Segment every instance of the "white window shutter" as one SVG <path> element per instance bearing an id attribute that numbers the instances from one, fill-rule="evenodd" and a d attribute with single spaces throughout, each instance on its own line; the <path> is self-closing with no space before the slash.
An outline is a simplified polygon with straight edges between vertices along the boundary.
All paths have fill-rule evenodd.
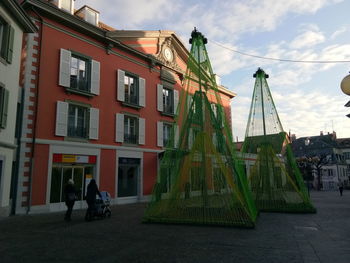
<path id="1" fill-rule="evenodd" d="M 177 149 L 179 146 L 179 125 L 175 125 L 175 134 L 174 138 L 175 136 L 174 141 L 175 139 L 174 144 Z"/>
<path id="2" fill-rule="evenodd" d="M 70 81 L 71 61 L 71 52 L 68 50 L 62 49 L 61 47 L 60 52 L 60 58 L 59 77 L 59 85 L 66 87 L 70 87 Z"/>
<path id="3" fill-rule="evenodd" d="M 159 121 L 157 123 L 157 145 L 158 147 L 162 147 L 164 146 L 163 143 L 163 122 Z"/>
<path id="4" fill-rule="evenodd" d="M 56 110 L 56 124 L 55 135 L 58 136 L 67 136 L 68 117 L 68 108 L 69 104 L 65 102 L 59 101 L 57 101 Z"/>
<path id="5" fill-rule="evenodd" d="M 178 105 L 179 101 L 179 92 L 176 90 L 174 90 L 174 114 L 178 113 L 177 112 Z"/>
<path id="6" fill-rule="evenodd" d="M 89 138 L 97 140 L 98 139 L 99 127 L 99 109 L 95 108 L 90 108 L 90 113 L 89 130 Z"/>
<path id="7" fill-rule="evenodd" d="M 157 84 L 157 110 L 161 112 L 163 112 L 164 108 L 163 110 L 163 85 L 159 84 Z"/>
<path id="8" fill-rule="evenodd" d="M 218 149 L 216 149 L 218 146 L 216 133 L 215 131 L 212 135 L 212 142 L 215 148 L 216 151 Z"/>
<path id="9" fill-rule="evenodd" d="M 117 100 L 120 101 L 125 101 L 125 89 L 124 82 L 125 72 L 121 70 L 118 69 L 118 74 L 117 79 L 118 77 L 117 84 Z"/>
<path id="10" fill-rule="evenodd" d="M 143 118 L 139 118 L 139 143 L 140 145 L 144 145 L 145 143 L 145 119 Z"/>
<path id="11" fill-rule="evenodd" d="M 191 128 L 189 129 L 188 140 L 188 145 L 190 151 L 193 145 L 193 129 Z"/>
<path id="12" fill-rule="evenodd" d="M 96 94 L 94 95 L 99 95 L 100 89 L 100 62 L 93 60 L 92 59 L 91 66 L 91 93 Z"/>
<path id="13" fill-rule="evenodd" d="M 124 114 L 121 114 L 117 113 L 116 116 L 116 142 L 124 142 Z"/>
<path id="14" fill-rule="evenodd" d="M 139 78 L 139 106 L 145 107 L 145 101 L 146 97 L 145 99 L 146 94 L 145 89 L 146 89 L 145 82 L 146 82 L 144 78 Z"/>

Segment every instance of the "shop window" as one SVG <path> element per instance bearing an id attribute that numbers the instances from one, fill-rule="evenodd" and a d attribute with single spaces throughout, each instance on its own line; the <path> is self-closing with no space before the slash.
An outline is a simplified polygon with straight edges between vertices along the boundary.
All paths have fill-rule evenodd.
<path id="1" fill-rule="evenodd" d="M 99 109 L 81 105 L 81 103 L 65 102 L 57 101 L 56 118 L 56 125 L 55 136 L 66 136 L 74 138 L 91 139 L 98 140 L 99 126 Z"/>
<path id="2" fill-rule="evenodd" d="M 9 91 L 2 86 L 0 82 L 0 128 L 4 129 L 5 127 L 6 129 L 8 110 L 9 92 Z"/>
<path id="3" fill-rule="evenodd" d="M 99 95 L 100 83 L 100 62 L 93 60 L 89 57 L 79 53 L 63 49 L 60 49 L 60 64 L 59 81 L 59 85 L 66 87 L 66 91 L 70 92 L 88 96 Z"/>
<path id="4" fill-rule="evenodd" d="M 137 196 L 138 194 L 138 186 L 140 166 L 140 159 L 132 158 L 119 158 L 118 169 L 118 197 L 126 197 Z"/>
<path id="5" fill-rule="evenodd" d="M 176 113 L 179 99 L 179 95 L 178 91 L 169 87 L 166 87 L 158 83 L 157 88 L 158 97 L 157 100 L 158 100 L 157 104 L 157 108 L 162 114 L 170 116 L 174 116 Z"/>
<path id="6" fill-rule="evenodd" d="M 130 144 L 141 144 L 141 145 L 145 144 L 145 118 L 140 118 L 132 115 L 118 114 L 120 113 L 116 114 L 116 142 L 118 142 Z"/>
<path id="7" fill-rule="evenodd" d="M 123 71 L 118 69 L 118 78 L 117 97 L 118 101 L 124 102 L 122 103 L 127 106 L 139 108 L 141 107 L 145 107 L 145 79 L 142 78 L 132 73 Z"/>
<path id="8" fill-rule="evenodd" d="M 6 63 L 12 63 L 13 52 L 14 40 L 14 28 L 1 17 L 0 18 L 0 61 L 2 61 Z"/>

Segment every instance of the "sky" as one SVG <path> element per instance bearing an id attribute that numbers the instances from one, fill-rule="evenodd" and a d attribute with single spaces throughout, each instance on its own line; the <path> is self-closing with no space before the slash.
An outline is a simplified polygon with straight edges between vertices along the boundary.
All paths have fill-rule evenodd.
<path id="1" fill-rule="evenodd" d="M 86 4 L 99 11 L 101 21 L 119 30 L 170 30 L 175 32 L 189 50 L 188 40 L 194 27 L 204 34 L 208 41 L 207 48 L 214 72 L 221 77 L 221 84 L 238 95 L 231 101 L 232 113 L 232 123 L 234 137 L 240 141 L 244 140 L 246 127 L 255 80 L 252 76 L 260 66 L 269 75 L 268 84 L 284 130 L 299 137 L 312 136 L 335 131 L 338 138 L 350 137 L 350 118 L 344 116 L 350 113 L 350 108 L 344 107 L 350 98 L 341 91 L 340 82 L 350 72 L 350 22 L 349 15 L 350 1 L 346 0 L 184 0 L 171 1 L 166 0 L 76 0 L 75 9 Z M 239 54 L 233 50 L 253 55 L 287 60 L 330 61 L 349 61 L 344 63 L 295 63 L 255 58 Z"/>

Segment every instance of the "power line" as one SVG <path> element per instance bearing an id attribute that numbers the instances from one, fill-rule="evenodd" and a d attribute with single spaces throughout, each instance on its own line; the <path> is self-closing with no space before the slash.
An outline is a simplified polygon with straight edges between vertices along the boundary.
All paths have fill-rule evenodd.
<path id="1" fill-rule="evenodd" d="M 237 50 L 230 48 L 219 43 L 215 41 L 212 40 L 208 41 L 214 44 L 223 48 L 239 54 L 245 56 L 247 56 L 261 59 L 277 61 L 283 62 L 302 63 L 320 63 L 324 64 L 329 63 L 350 63 L 350 60 L 299 60 L 285 59 L 269 57 L 262 56 L 256 55 L 251 54 L 247 53 Z"/>

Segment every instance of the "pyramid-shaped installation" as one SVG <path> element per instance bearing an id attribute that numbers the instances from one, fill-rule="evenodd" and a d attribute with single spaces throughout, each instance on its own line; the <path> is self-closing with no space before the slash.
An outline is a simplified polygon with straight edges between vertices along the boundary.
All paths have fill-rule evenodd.
<path id="1" fill-rule="evenodd" d="M 151 201 L 145 213 L 143 221 L 148 222 L 179 223 L 253 227 L 256 220 L 257 212 L 249 189 L 247 180 L 241 165 L 233 151 L 232 134 L 223 109 L 218 89 L 205 46 L 207 41 L 200 32 L 193 30 L 190 41 L 192 45 L 188 62 L 183 93 L 181 94 L 177 114 L 177 122 L 180 129 L 179 136 L 174 128 L 160 164 L 157 180 L 154 187 Z"/>
<path id="2" fill-rule="evenodd" d="M 248 179 L 256 206 L 259 211 L 290 212 L 316 212 L 315 208 L 311 204 L 306 187 L 292 152 L 289 139 L 286 133 L 284 132 L 273 101 L 266 78 L 269 77 L 260 67 L 254 75 L 255 79 L 256 78 L 245 138 L 242 150 Z"/>

